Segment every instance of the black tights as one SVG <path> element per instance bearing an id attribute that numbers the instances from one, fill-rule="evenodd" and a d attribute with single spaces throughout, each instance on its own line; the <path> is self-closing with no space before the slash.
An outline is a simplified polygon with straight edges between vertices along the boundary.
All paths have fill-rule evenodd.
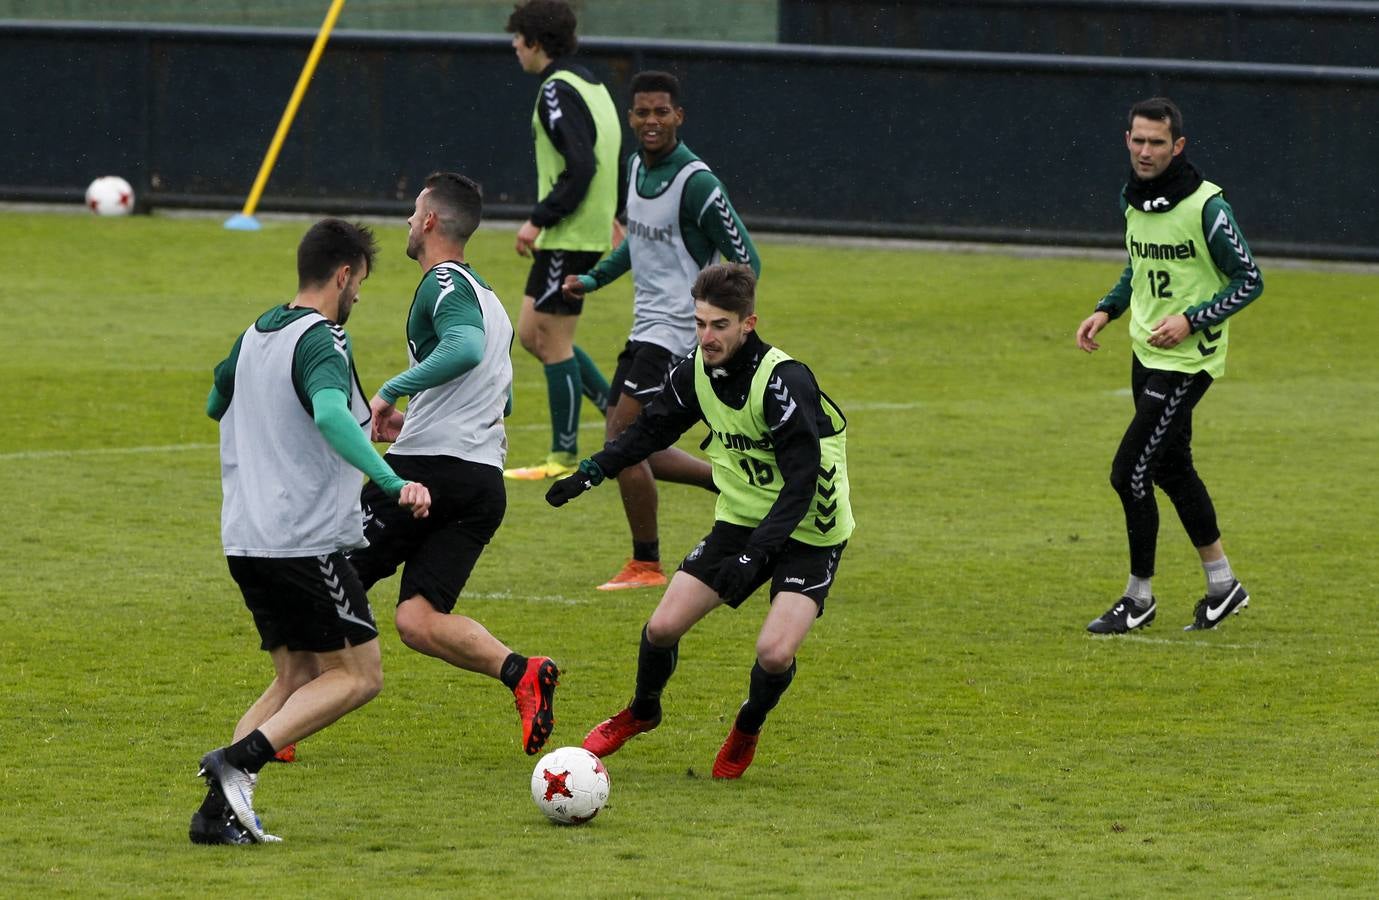
<path id="1" fill-rule="evenodd" d="M 1145 368 L 1135 357 L 1132 368 L 1132 387 L 1136 412 L 1123 437 L 1112 464 L 1111 483 L 1121 499 L 1125 515 L 1130 554 L 1130 571 L 1133 576 L 1147 578 L 1154 574 L 1159 515 L 1153 488 L 1157 484 L 1171 500 L 1194 547 L 1208 546 L 1220 538 L 1213 503 L 1194 466 L 1191 453 L 1192 411 L 1214 380 L 1204 372 L 1190 374 Z"/>

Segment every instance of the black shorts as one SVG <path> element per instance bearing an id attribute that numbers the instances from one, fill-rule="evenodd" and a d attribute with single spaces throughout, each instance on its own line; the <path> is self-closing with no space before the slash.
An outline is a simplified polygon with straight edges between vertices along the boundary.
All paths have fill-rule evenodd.
<path id="1" fill-rule="evenodd" d="M 819 617 L 823 614 L 825 601 L 835 576 L 845 543 L 818 548 L 789 538 L 783 548 L 762 568 L 748 595 L 770 580 L 770 598 L 785 592 L 802 594 L 817 602 Z M 722 560 L 738 555 L 746 546 L 754 529 L 717 520 L 711 531 L 681 562 L 679 569 L 706 584 L 712 584 L 715 571 Z M 744 601 L 727 604 L 735 608 Z"/>
<path id="2" fill-rule="evenodd" d="M 354 568 L 343 554 L 337 552 L 328 555 L 286 558 L 227 556 L 228 569 L 239 587 L 260 635 L 262 649 L 271 650 L 284 646 L 293 651 L 326 652 L 363 644 L 377 637 L 377 629 L 363 585 Z"/>
<path id="3" fill-rule="evenodd" d="M 564 296 L 561 286 L 568 275 L 583 275 L 595 266 L 602 256 L 600 252 L 585 251 L 533 249 L 533 260 L 525 287 L 525 295 L 533 298 L 535 310 L 546 314 L 578 316 L 582 311 L 583 299 L 571 300 Z"/>
<path id="4" fill-rule="evenodd" d="M 349 555 L 366 590 L 394 573 L 401 564 L 403 568 L 398 603 L 420 594 L 441 613 L 451 612 L 482 551 L 501 524 L 507 505 L 501 469 L 446 456 L 412 456 L 388 454 L 385 458 L 400 478 L 425 484 L 433 501 L 428 517 L 419 519 L 370 481 L 360 495 L 365 517 L 364 534 L 370 545 Z"/>
<path id="5" fill-rule="evenodd" d="M 619 355 L 610 389 L 610 406 L 615 404 L 618 396 L 625 394 L 645 406 L 662 390 L 667 382 L 670 371 L 678 360 L 670 351 L 656 344 L 639 341 L 628 341 Z"/>

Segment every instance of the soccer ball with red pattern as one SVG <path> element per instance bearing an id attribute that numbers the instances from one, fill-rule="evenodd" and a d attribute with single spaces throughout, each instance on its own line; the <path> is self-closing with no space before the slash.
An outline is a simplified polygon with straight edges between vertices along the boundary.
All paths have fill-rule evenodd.
<path id="1" fill-rule="evenodd" d="M 85 198 L 87 207 L 95 214 L 105 216 L 117 216 L 130 214 L 134 205 L 134 193 L 130 184 L 124 179 L 118 176 L 102 176 L 91 182 L 86 191 Z"/>
<path id="2" fill-rule="evenodd" d="M 610 782 L 608 772 L 599 758 L 581 747 L 562 747 L 543 756 L 534 769 L 531 782 L 533 798 L 538 808 L 552 821 L 561 824 L 577 825 L 590 821 L 608 801 Z"/>

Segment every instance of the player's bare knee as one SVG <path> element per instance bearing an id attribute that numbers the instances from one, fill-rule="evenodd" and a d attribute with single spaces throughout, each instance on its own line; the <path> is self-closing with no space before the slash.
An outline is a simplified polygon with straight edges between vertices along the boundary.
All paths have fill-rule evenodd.
<path id="1" fill-rule="evenodd" d="M 762 669 L 771 674 L 779 674 L 789 669 L 795 657 L 794 648 L 787 645 L 787 642 L 777 639 L 770 639 L 763 637 L 758 639 L 756 648 L 757 660 Z"/>
<path id="2" fill-rule="evenodd" d="M 671 647 L 679 640 L 683 633 L 676 621 L 670 615 L 659 615 L 654 612 L 646 627 L 646 637 L 656 647 Z"/>
<path id="3" fill-rule="evenodd" d="M 404 645 L 418 652 L 430 655 L 431 642 L 431 618 L 428 607 L 409 601 L 399 605 L 395 619 L 395 626 Z"/>
<path id="4" fill-rule="evenodd" d="M 527 352 L 534 356 L 540 357 L 542 344 L 541 336 L 539 330 L 532 326 L 518 328 L 518 338 L 521 345 Z"/>
<path id="5" fill-rule="evenodd" d="M 358 673 L 355 680 L 354 695 L 356 706 L 362 706 L 375 698 L 381 693 L 383 685 L 383 674 L 381 665 L 366 669 Z"/>

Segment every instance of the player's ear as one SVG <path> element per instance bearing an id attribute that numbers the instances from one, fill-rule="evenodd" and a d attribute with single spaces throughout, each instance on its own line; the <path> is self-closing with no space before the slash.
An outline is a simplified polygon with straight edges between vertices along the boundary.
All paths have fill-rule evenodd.
<path id="1" fill-rule="evenodd" d="M 757 315 L 753 312 L 746 317 L 743 321 L 744 331 L 750 333 L 754 331 L 757 320 Z"/>
<path id="2" fill-rule="evenodd" d="M 1181 154 L 1185 148 L 1186 140 L 1186 136 L 1181 136 L 1174 142 L 1173 149 L 1173 155 L 1176 156 Z"/>

